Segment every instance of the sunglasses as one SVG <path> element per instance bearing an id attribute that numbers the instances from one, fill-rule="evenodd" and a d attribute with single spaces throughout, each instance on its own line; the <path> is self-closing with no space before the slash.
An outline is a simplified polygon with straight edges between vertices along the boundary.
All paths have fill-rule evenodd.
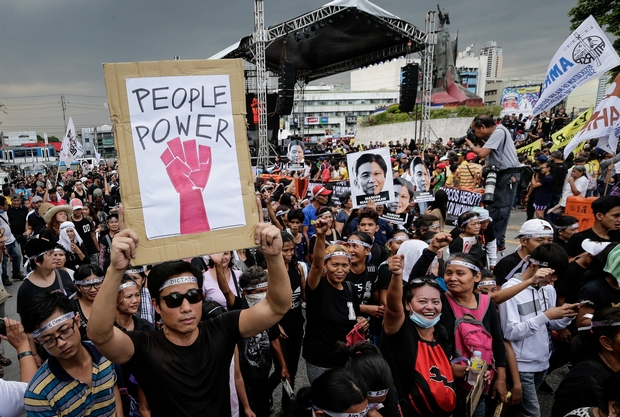
<path id="1" fill-rule="evenodd" d="M 203 299 L 203 295 L 201 289 L 190 289 L 187 293 L 183 294 L 176 293 L 172 293 L 166 296 L 160 297 L 165 303 L 168 308 L 176 308 L 180 307 L 185 299 L 191 304 L 195 304 L 201 302 Z"/>

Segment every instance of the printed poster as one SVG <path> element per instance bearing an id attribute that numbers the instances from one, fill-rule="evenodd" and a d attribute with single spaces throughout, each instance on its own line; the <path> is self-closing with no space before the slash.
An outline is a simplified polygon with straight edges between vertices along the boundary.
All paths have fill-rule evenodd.
<path id="1" fill-rule="evenodd" d="M 255 203 L 245 127 L 243 64 L 238 60 L 205 61 L 167 61 L 103 65 L 119 157 L 126 222 L 140 237 L 139 264 L 182 258 L 254 246 L 253 231 L 258 219 L 258 210 Z"/>
<path id="2" fill-rule="evenodd" d="M 533 85 L 531 86 L 524 86 L 508 87 L 503 89 L 501 104 L 502 109 L 500 115 L 501 116 L 515 114 L 522 114 L 526 116 L 530 116 L 540 96 L 541 89 L 541 85 Z"/>
<path id="3" fill-rule="evenodd" d="M 381 204 L 391 202 L 395 200 L 390 157 L 388 147 L 347 154 L 347 164 L 349 170 L 353 208 L 365 207 L 371 201 L 377 204 Z"/>

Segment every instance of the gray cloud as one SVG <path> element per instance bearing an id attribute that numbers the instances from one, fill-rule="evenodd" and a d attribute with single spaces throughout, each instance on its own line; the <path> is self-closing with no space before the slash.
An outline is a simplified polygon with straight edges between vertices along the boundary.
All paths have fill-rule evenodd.
<path id="1" fill-rule="evenodd" d="M 38 0 L 1 0 L 2 20 L 0 31 L 0 101 L 8 106 L 9 115 L 0 114 L 0 131 L 35 130 L 61 136 L 64 132 L 59 100 L 64 93 L 69 101 L 67 116 L 72 116 L 77 127 L 109 123 L 109 116 L 103 104 L 106 100 L 101 66 L 102 62 L 117 62 L 171 59 L 178 54 L 183 59 L 205 59 L 253 31 L 253 2 L 248 0 L 208 1 L 182 0 L 171 1 L 163 0 L 136 1 L 118 0 L 94 1 L 58 0 L 42 2 Z M 450 0 L 440 4 L 450 12 L 451 33 L 459 32 L 459 50 L 476 41 L 476 49 L 492 39 L 504 48 L 504 69 L 508 75 L 543 73 L 553 54 L 570 32 L 567 13 L 573 5 L 571 1 L 545 2 L 531 0 L 463 1 Z M 428 10 L 436 10 L 436 1 L 376 0 L 377 5 L 424 30 L 424 18 Z M 265 4 L 266 26 L 273 25 L 321 7 L 326 1 L 312 0 L 301 2 L 266 0 Z M 337 80 L 347 79 L 341 76 Z"/>

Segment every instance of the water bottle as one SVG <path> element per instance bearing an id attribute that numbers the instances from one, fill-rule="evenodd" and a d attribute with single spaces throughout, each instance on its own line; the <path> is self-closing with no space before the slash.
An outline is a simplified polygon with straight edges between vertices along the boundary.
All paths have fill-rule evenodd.
<path id="1" fill-rule="evenodd" d="M 471 385 L 475 385 L 479 374 L 481 371 L 485 362 L 481 357 L 481 351 L 474 351 L 473 356 L 470 361 L 470 368 L 468 372 L 467 382 Z"/>

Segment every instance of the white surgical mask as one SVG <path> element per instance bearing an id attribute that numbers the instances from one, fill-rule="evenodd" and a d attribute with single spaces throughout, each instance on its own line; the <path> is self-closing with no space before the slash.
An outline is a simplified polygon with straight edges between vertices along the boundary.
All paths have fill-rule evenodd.
<path id="1" fill-rule="evenodd" d="M 266 297 L 266 291 L 265 293 L 253 294 L 246 294 L 245 297 L 247 304 L 248 302 L 249 307 L 252 307 Z"/>
<path id="2" fill-rule="evenodd" d="M 441 313 L 434 318 L 433 319 L 429 319 L 415 312 L 412 307 L 410 318 L 417 326 L 426 329 L 430 328 L 434 326 L 438 323 L 440 319 Z"/>

